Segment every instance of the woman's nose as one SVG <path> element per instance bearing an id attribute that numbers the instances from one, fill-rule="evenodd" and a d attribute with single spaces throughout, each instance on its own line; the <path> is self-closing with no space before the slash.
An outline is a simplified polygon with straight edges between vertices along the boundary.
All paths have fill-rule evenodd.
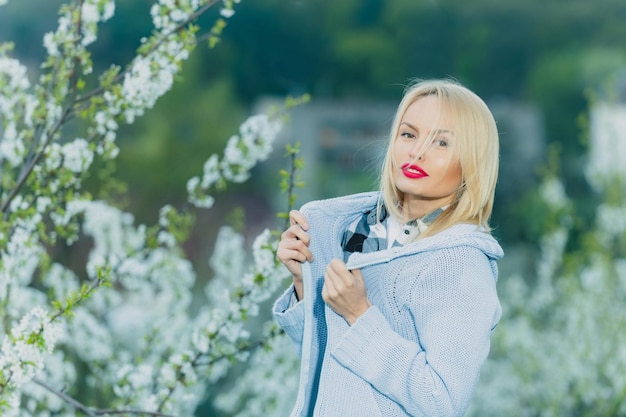
<path id="1" fill-rule="evenodd" d="M 416 156 L 418 160 L 422 160 L 427 150 L 428 149 L 423 149 L 423 142 L 419 140 L 417 140 L 411 148 L 409 153 L 409 157 L 412 158 L 416 158 Z"/>

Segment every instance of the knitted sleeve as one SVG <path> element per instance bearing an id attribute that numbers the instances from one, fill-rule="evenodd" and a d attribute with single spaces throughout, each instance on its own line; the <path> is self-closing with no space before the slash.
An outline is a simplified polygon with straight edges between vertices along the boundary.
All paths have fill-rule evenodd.
<path id="1" fill-rule="evenodd" d="M 407 306 L 410 319 L 403 323 L 394 323 L 399 331 L 395 331 L 389 320 L 377 306 L 373 306 L 350 327 L 331 353 L 337 361 L 368 382 L 377 390 L 403 407 L 409 415 L 440 416 L 462 416 L 468 407 L 483 363 L 489 353 L 491 333 L 500 316 L 500 311 L 490 259 L 476 248 L 462 246 L 440 250 L 429 261 L 426 268 L 416 272 L 411 263 L 411 256 L 400 262 L 397 282 L 406 286 L 397 288 L 397 294 L 409 294 Z M 415 326 L 418 340 L 410 340 L 399 335 L 411 333 L 401 329 L 404 325 Z"/>
<path id="2" fill-rule="evenodd" d="M 299 356 L 301 356 L 304 327 L 304 302 L 299 302 L 293 305 L 292 299 L 292 295 L 294 292 L 294 288 L 292 284 L 275 303 L 273 309 L 273 313 L 276 321 L 290 338 L 294 343 Z"/>

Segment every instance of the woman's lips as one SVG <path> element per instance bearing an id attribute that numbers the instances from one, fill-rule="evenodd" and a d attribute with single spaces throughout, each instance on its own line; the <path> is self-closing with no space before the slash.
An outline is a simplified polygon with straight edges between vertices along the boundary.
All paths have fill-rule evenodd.
<path id="1" fill-rule="evenodd" d="M 407 163 L 407 164 L 402 165 L 401 170 L 405 177 L 413 179 L 427 177 L 428 175 L 427 173 L 418 166 L 416 165 L 412 165 Z"/>

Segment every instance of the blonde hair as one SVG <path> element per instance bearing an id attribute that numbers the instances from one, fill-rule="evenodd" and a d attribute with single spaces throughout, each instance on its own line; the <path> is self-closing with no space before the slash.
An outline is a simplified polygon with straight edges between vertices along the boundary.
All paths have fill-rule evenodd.
<path id="1" fill-rule="evenodd" d="M 454 130 L 456 152 L 460 163 L 462 175 L 461 184 L 455 193 L 451 204 L 429 227 L 419 238 L 432 235 L 458 223 L 472 223 L 483 227 L 486 231 L 490 231 L 489 220 L 492 211 L 499 164 L 499 144 L 497 127 L 494 118 L 484 101 L 467 88 L 452 80 L 417 80 L 408 86 L 396 112 L 391 128 L 385 157 L 383 162 L 380 181 L 382 200 L 379 204 L 379 216 L 380 206 L 383 202 L 389 213 L 399 219 L 410 220 L 403 217 L 401 210 L 402 194 L 395 186 L 393 179 L 393 172 L 396 165 L 393 155 L 393 144 L 397 140 L 402 118 L 410 105 L 421 98 L 434 95 L 439 98 L 440 113 L 443 106 L 447 109 L 451 117 Z"/>

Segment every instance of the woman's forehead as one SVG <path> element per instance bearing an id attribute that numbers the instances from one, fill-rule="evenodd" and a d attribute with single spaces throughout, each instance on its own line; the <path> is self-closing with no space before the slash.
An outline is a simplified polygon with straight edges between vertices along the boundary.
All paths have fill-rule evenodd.
<path id="1" fill-rule="evenodd" d="M 419 98 L 412 102 L 407 108 L 400 120 L 401 124 L 408 125 L 412 128 L 422 130 L 436 130 L 440 132 L 453 132 L 454 122 L 449 106 L 436 95 L 428 95 Z"/>

